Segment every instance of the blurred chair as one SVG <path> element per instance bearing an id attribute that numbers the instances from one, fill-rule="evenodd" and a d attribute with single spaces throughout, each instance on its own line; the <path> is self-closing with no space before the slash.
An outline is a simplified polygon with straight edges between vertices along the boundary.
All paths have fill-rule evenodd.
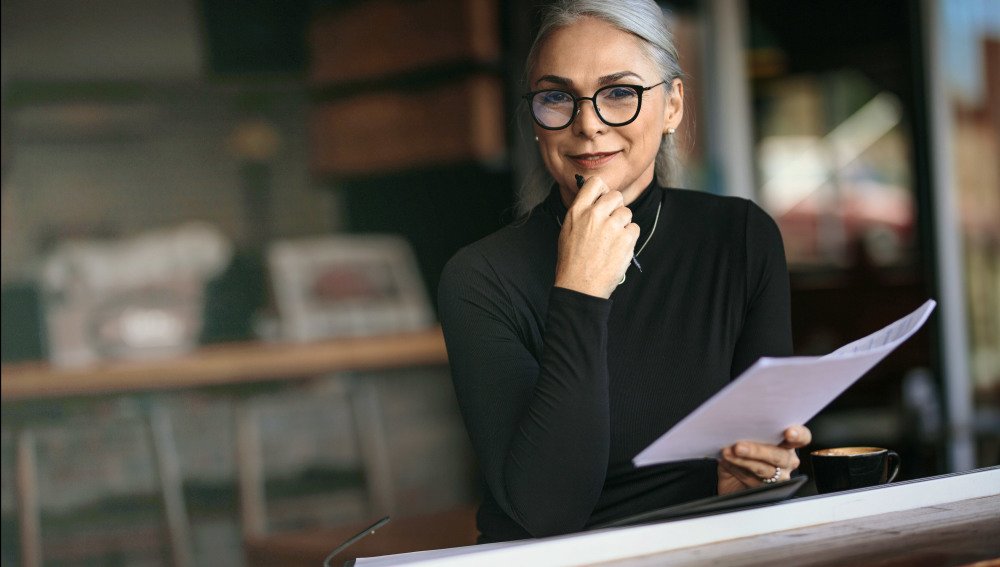
<path id="1" fill-rule="evenodd" d="M 12 425 L 16 441 L 15 483 L 18 500 L 18 518 L 20 546 L 20 564 L 26 567 L 38 567 L 46 562 L 41 529 L 42 497 L 40 490 L 38 460 L 39 451 L 38 432 L 42 427 L 78 431 L 93 431 L 97 428 L 111 428 L 110 420 L 134 421 L 137 417 L 144 425 L 152 459 L 151 467 L 156 477 L 155 483 L 162 506 L 166 539 L 174 567 L 184 567 L 195 565 L 189 519 L 183 493 L 182 479 L 172 423 L 168 410 L 151 399 L 131 399 L 107 406 L 95 416 L 94 406 L 88 401 L 50 406 L 40 401 L 23 408 L 5 408 L 5 422 Z M 93 549 L 101 551 L 101 544 L 96 541 Z M 101 539 L 100 534 L 92 534 L 91 539 Z M 53 426 L 53 416 L 60 417 Z"/>
<path id="2" fill-rule="evenodd" d="M 344 541 L 370 525 L 372 520 L 387 514 L 393 518 L 390 523 L 353 545 L 337 556 L 331 564 L 338 565 L 355 558 L 470 545 L 476 543 L 475 506 L 468 504 L 424 514 L 394 514 L 397 506 L 390 457 L 379 398 L 373 383 L 364 376 L 351 378 L 346 384 L 354 428 L 368 492 L 368 518 L 328 527 L 287 532 L 271 532 L 268 527 L 263 474 L 263 456 L 260 451 L 259 420 L 245 404 L 237 419 L 239 464 L 243 513 L 245 553 L 249 567 L 276 566 L 318 566 L 329 553 Z"/>
<path id="3" fill-rule="evenodd" d="M 374 335 L 423 329 L 434 325 L 433 311 L 422 284 L 410 246 L 404 239 L 388 235 L 336 236 L 273 242 L 268 249 L 268 265 L 279 317 L 279 337 L 284 340 L 305 341 L 340 336 Z M 389 513 L 394 519 L 374 534 L 353 545 L 333 561 L 338 565 L 354 557 L 380 555 L 475 544 L 475 508 L 467 505 L 425 514 L 397 517 L 391 461 L 378 393 L 371 381 L 360 375 L 345 383 L 368 494 L 369 514 L 373 519 Z M 245 547 L 248 565 L 319 565 L 327 554 L 347 539 L 371 524 L 369 520 L 290 533 L 271 533 L 267 516 L 258 420 L 251 405 L 243 403 L 237 418 Z"/>
<path id="4" fill-rule="evenodd" d="M 41 283 L 49 357 L 54 366 L 83 367 L 114 359 L 168 358 L 195 348 L 202 323 L 202 301 L 205 283 L 220 272 L 231 259 L 231 244 L 213 225 L 190 223 L 173 228 L 149 231 L 124 240 L 68 240 L 60 243 L 45 261 Z M 188 516 L 184 499 L 180 463 L 169 413 L 154 396 L 142 397 L 135 410 L 147 429 L 174 564 L 183 567 L 194 563 Z M 38 415 L 5 413 L 5 422 L 13 421 L 17 439 L 17 482 L 22 564 L 29 566 L 42 564 L 41 514 L 38 481 L 36 430 L 40 422 L 49 427 L 52 415 L 58 416 L 56 427 L 91 427 L 90 407 L 79 416 L 67 411 L 60 405 L 49 413 L 35 409 Z"/>

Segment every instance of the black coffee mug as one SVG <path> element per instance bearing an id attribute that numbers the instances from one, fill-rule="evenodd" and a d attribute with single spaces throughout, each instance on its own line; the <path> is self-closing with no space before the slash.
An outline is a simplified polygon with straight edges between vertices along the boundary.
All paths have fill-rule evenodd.
<path id="1" fill-rule="evenodd" d="M 893 481 L 898 474 L 900 466 L 900 456 L 895 452 L 884 448 L 872 447 L 839 447 L 814 451 L 810 454 L 814 478 L 818 493 L 826 493 L 885 484 Z"/>

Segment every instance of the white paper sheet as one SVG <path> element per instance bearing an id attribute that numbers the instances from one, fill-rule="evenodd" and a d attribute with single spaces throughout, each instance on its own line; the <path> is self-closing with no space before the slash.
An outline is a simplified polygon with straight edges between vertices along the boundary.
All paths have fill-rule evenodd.
<path id="1" fill-rule="evenodd" d="M 917 310 L 880 330 L 821 357 L 762 358 L 732 382 L 637 455 L 632 462 L 638 466 L 688 459 L 717 458 L 722 448 L 742 439 L 766 443 L 780 443 L 783 431 L 789 426 L 806 423 L 863 375 L 920 328 L 936 305 L 935 300 L 928 300 Z"/>

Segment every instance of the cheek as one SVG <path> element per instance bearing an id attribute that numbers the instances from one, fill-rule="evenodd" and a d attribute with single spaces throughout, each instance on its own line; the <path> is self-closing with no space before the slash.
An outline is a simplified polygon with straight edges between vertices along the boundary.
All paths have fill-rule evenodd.
<path id="1" fill-rule="evenodd" d="M 664 137 L 665 121 L 661 119 L 651 121 L 652 123 L 647 131 L 647 143 L 651 146 L 649 151 L 655 156 L 659 150 L 662 141 Z"/>
<path id="2" fill-rule="evenodd" d="M 540 155 L 547 168 L 551 171 L 555 168 L 559 167 L 561 162 L 559 158 L 561 155 L 558 150 L 558 142 L 550 137 L 539 136 L 538 147 Z"/>
<path id="3" fill-rule="evenodd" d="M 648 109 L 644 106 L 642 112 L 641 119 L 635 122 L 642 124 L 636 124 L 637 128 L 635 134 L 636 145 L 640 148 L 644 157 L 651 155 L 655 155 L 659 148 L 662 139 L 664 127 L 664 121 L 662 117 L 663 110 L 662 105 L 650 105 Z"/>
<path id="4" fill-rule="evenodd" d="M 630 133 L 631 145 L 631 158 L 636 161 L 646 161 L 658 151 L 661 137 L 661 133 L 655 128 L 653 124 L 642 124 Z"/>

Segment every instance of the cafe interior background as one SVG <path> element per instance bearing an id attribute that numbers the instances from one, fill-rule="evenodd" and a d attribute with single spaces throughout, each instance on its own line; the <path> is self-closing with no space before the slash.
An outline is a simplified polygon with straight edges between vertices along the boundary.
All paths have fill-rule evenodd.
<path id="1" fill-rule="evenodd" d="M 531 0 L 386 0 L 326 1 L 4 0 L 2 7 L 2 563 L 31 565 L 253 565 L 280 536 L 355 524 L 384 515 L 417 517 L 472 507 L 478 496 L 474 465 L 439 348 L 424 358 L 395 352 L 435 333 L 434 295 L 440 270 L 452 252 L 510 221 L 519 186 L 540 167 L 520 95 L 522 66 L 538 11 Z M 998 464 L 1000 450 L 1000 3 L 996 0 L 828 0 L 807 3 L 770 0 L 679 0 L 664 3 L 686 71 L 685 187 L 755 199 L 778 221 L 790 266 L 796 354 L 822 354 L 879 328 L 934 297 L 939 305 L 927 326 L 811 421 L 816 447 L 847 445 L 889 446 L 902 454 L 902 480 Z M 301 345 L 371 349 L 387 363 L 267 376 L 257 368 L 224 384 L 200 381 L 199 361 L 290 360 Z M 101 376 L 141 376 L 150 367 L 158 378 L 101 389 Z"/>

